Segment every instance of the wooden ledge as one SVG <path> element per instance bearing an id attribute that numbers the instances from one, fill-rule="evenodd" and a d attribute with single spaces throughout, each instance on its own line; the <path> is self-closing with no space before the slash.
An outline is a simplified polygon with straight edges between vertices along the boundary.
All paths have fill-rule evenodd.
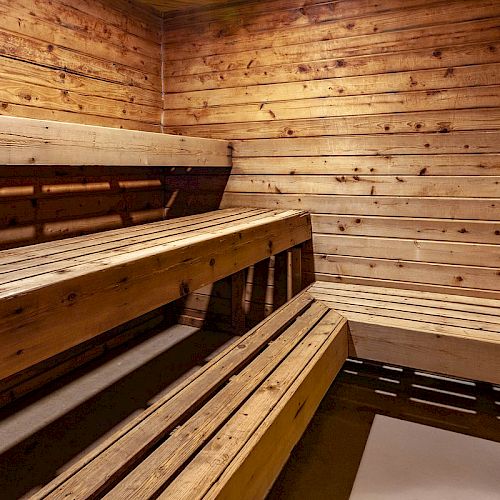
<path id="1" fill-rule="evenodd" d="M 5 116 L 0 116 L 0 165 L 78 165 L 127 166 L 149 165 L 147 166 L 231 167 L 231 150 L 229 141 L 222 140 L 199 138 L 112 128 Z"/>

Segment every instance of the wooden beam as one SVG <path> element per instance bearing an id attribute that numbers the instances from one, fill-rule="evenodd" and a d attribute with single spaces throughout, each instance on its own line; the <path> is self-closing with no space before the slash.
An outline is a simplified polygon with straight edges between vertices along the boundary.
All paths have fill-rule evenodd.
<path id="1" fill-rule="evenodd" d="M 228 141 L 185 137 L 157 133 L 115 129 L 111 128 L 5 116 L 0 116 L 0 164 L 7 165 L 93 165 L 122 166 L 133 165 L 230 167 L 231 163 L 231 155 Z"/>

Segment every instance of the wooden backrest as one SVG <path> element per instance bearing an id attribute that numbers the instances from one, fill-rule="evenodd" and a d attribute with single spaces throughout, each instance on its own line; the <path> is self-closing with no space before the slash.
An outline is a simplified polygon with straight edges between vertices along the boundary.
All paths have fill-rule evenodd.
<path id="1" fill-rule="evenodd" d="M 171 135 L 29 119 L 0 116 L 0 249 L 8 248 L 72 236 L 218 209 L 230 169 L 231 152 L 227 141 L 180 137 Z M 210 186 L 204 181 L 211 179 Z"/>

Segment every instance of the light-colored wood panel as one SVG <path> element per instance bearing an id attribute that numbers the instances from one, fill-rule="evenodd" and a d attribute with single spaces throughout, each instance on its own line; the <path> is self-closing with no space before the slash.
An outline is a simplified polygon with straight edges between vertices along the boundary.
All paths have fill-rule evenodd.
<path id="1" fill-rule="evenodd" d="M 317 98 L 335 96 L 362 95 L 387 92 L 400 92 L 422 90 L 437 90 L 441 89 L 488 85 L 498 80 L 499 64 L 492 63 L 463 66 L 441 69 L 430 69 L 363 76 L 345 77 L 306 81 L 306 83 L 296 82 L 248 86 L 244 80 L 241 86 L 228 89 L 223 88 L 217 89 L 168 93 L 163 97 L 164 107 L 170 114 L 170 110 L 188 108 L 199 108 L 237 104 L 258 103 L 269 103 L 283 100 L 283 96 L 298 96 L 302 99 Z"/>
<path id="2" fill-rule="evenodd" d="M 500 44 L 494 40 L 490 42 L 448 47 L 443 45 L 439 50 L 431 48 L 427 49 L 366 56 L 356 56 L 339 59 L 326 59 L 322 61 L 286 64 L 268 67 L 258 67 L 250 71 L 246 69 L 222 72 L 208 73 L 199 75 L 177 76 L 169 78 L 169 92 L 179 92 L 245 86 L 292 82 L 304 82 L 312 80 L 367 75 L 373 75 L 389 72 L 402 72 L 438 68 L 445 69 L 459 65 L 484 64 L 500 62 Z"/>
<path id="3" fill-rule="evenodd" d="M 163 41 L 175 41 L 174 33 L 192 34 L 193 28 L 205 37 L 215 37 L 218 29 L 224 29 L 225 37 L 236 36 L 240 38 L 247 36 L 251 33 L 293 27 L 314 25 L 321 22 L 337 20 L 399 9 L 403 7 L 415 6 L 428 4 L 430 0 L 393 0 L 382 2 L 374 0 L 344 0 L 337 2 L 334 7 L 323 0 L 272 0 L 262 1 L 248 0 L 236 6 L 222 4 L 216 8 L 195 10 L 190 12 L 179 12 L 174 15 L 171 14 L 164 19 L 168 28 L 164 33 Z"/>
<path id="4" fill-rule="evenodd" d="M 331 175 L 409 175 L 430 176 L 479 175 L 483 176 L 500 175 L 500 154 L 483 154 L 479 155 L 462 153 L 463 154 L 438 155 L 434 156 L 414 155 L 368 156 L 283 157 L 243 158 L 233 158 L 232 174 L 239 175 L 311 175 L 316 174 Z"/>
<path id="5" fill-rule="evenodd" d="M 52 44 L 18 33 L 13 33 L 0 28 L 0 42 L 4 56 L 26 61 L 33 64 L 40 64 L 55 68 L 63 68 L 77 74 L 90 76 L 100 79 L 157 91 L 161 90 L 160 74 L 159 70 L 160 66 L 156 63 L 157 73 L 154 68 L 148 69 L 139 69 L 127 66 L 122 63 L 110 61 L 96 57 L 91 54 L 87 54 L 68 49 L 63 46 Z"/>
<path id="6" fill-rule="evenodd" d="M 319 254 L 328 254 L 413 261 L 474 266 L 479 263 L 486 267 L 500 267 L 500 245 L 475 244 L 458 242 L 453 243 L 449 242 L 431 241 L 412 239 L 355 236 L 341 235 L 331 235 L 315 234 L 313 240 L 314 251 Z"/>
<path id="7" fill-rule="evenodd" d="M 497 153 L 500 148 L 500 132 L 486 131 L 480 134 L 469 132 L 456 132 L 445 134 L 432 134 L 424 133 L 416 135 L 408 134 L 396 134 L 380 137 L 375 135 L 357 136 L 340 136 L 309 138 L 260 139 L 234 142 L 234 157 L 287 156 L 312 156 L 345 155 L 353 156 L 366 155 L 423 154 L 455 154 L 460 152 L 473 153 Z"/>
<path id="8" fill-rule="evenodd" d="M 123 59 L 126 59 L 128 64 L 143 67 L 145 62 L 156 64 L 159 40 L 151 41 L 135 36 L 127 31 L 116 27 L 94 16 L 82 16 L 82 13 L 61 2 L 50 4 L 40 4 L 26 0 L 0 0 L 0 10 L 2 17 L 0 24 L 1 28 L 26 34 L 44 41 L 76 50 L 94 54 L 105 59 L 110 58 L 120 50 Z M 11 19 L 18 17 L 18 25 L 13 27 Z M 141 62 L 141 57 L 134 57 L 134 53 L 147 57 Z M 92 37 L 87 36 L 88 31 L 92 31 Z"/>
<path id="9" fill-rule="evenodd" d="M 365 96 L 341 96 L 307 99 L 297 99 L 280 101 L 269 104 L 265 103 L 248 105 L 234 105 L 211 108 L 176 110 L 169 118 L 168 125 L 188 125 L 222 123 L 309 119 L 314 118 L 360 115 L 391 114 L 431 110 L 457 110 L 471 108 L 500 107 L 499 86 L 486 86 L 461 89 L 456 89 L 376 94 Z M 342 133 L 334 129 L 333 133 Z"/>
<path id="10" fill-rule="evenodd" d="M 339 22 L 335 17 L 329 22 L 320 22 L 314 25 L 313 29 L 309 26 L 298 27 L 291 29 L 274 29 L 270 25 L 268 30 L 255 31 L 244 36 L 239 35 L 216 36 L 221 30 L 213 29 L 212 38 L 199 37 L 191 40 L 190 47 L 192 55 L 181 53 L 182 57 L 193 57 L 193 54 L 207 55 L 207 48 L 203 49 L 203 44 L 209 45 L 213 53 L 220 53 L 224 51 L 220 46 L 233 45 L 231 51 L 235 52 L 234 45 L 238 45 L 236 51 L 244 49 L 259 49 L 275 46 L 291 45 L 333 38 L 340 38 L 398 30 L 406 30 L 422 26 L 430 26 L 449 23 L 456 23 L 469 20 L 482 19 L 500 15 L 500 10 L 495 0 L 463 0 L 451 3 L 445 2 L 430 2 L 426 5 L 414 7 L 409 4 L 406 9 L 399 9 L 370 16 L 360 12 L 357 19 L 351 18 L 350 22 Z M 175 36 L 173 31 L 167 35 L 175 43 Z M 271 42 L 269 35 L 270 30 L 273 34 Z M 164 41 L 168 41 L 164 35 Z"/>
<path id="11" fill-rule="evenodd" d="M 68 111 L 55 110 L 15 104 L 0 103 L 0 116 L 24 118 L 39 120 L 44 120 L 87 125 L 95 125 L 103 127 L 161 133 L 160 123 L 154 124 L 131 120 L 126 120 L 100 116 L 82 114 L 78 114 Z"/>
<path id="12" fill-rule="evenodd" d="M 338 215 L 322 215 L 312 215 L 312 222 L 313 232 L 324 234 L 350 235 L 397 238 L 412 238 L 417 236 L 421 239 L 475 243 L 500 244 L 500 223 L 491 221 L 452 220 L 440 219 L 427 219 L 396 217 L 385 217 Z"/>
<path id="13" fill-rule="evenodd" d="M 392 29 L 384 33 L 375 33 L 369 28 L 366 35 L 327 39 L 308 43 L 302 39 L 296 43 L 277 46 L 274 40 L 272 48 L 262 48 L 255 50 L 246 50 L 246 42 L 240 43 L 238 52 L 230 54 L 217 54 L 218 47 L 215 43 L 211 46 L 216 55 L 193 56 L 194 52 L 179 60 L 169 61 L 166 71 L 166 77 L 200 74 L 221 71 L 247 69 L 249 64 L 252 68 L 275 66 L 283 64 L 319 61 L 326 59 L 350 57 L 358 55 L 364 55 L 386 53 L 400 50 L 402 43 L 406 51 L 443 45 L 450 46 L 467 43 L 496 40 L 500 32 L 498 25 L 499 18 L 460 23 L 441 24 L 436 26 L 406 30 L 397 20 Z M 369 18 L 364 17 L 361 21 L 368 20 L 368 24 L 372 24 Z M 179 54 L 173 51 L 174 57 L 178 58 Z M 251 45 L 254 39 L 249 39 Z M 168 46 L 166 52 L 168 58 Z"/>
<path id="14" fill-rule="evenodd" d="M 226 190 L 230 192 L 248 192 L 296 194 L 319 194 L 373 196 L 406 196 L 429 197 L 500 198 L 500 177 L 492 176 L 396 176 L 385 175 L 381 176 L 373 175 L 336 176 L 316 175 L 307 175 L 279 176 L 272 175 L 262 176 L 234 175 L 229 179 Z"/>
<path id="15" fill-rule="evenodd" d="M 268 194 L 248 193 L 228 193 L 224 194 L 221 207 L 240 206 L 253 206 L 263 208 L 298 208 L 315 213 L 331 213 L 347 215 L 360 215 L 393 216 L 424 218 L 466 219 L 500 221 L 500 204 L 498 199 L 442 198 L 414 198 L 387 196 L 389 197 L 373 196 L 316 195 L 302 194 L 298 195 L 278 194 L 272 197 Z"/>
<path id="16" fill-rule="evenodd" d="M 201 125 L 175 126 L 164 126 L 164 132 L 182 135 L 237 140 L 246 139 L 308 137 L 343 134 L 356 135 L 371 134 L 424 133 L 479 130 L 498 130 L 500 118 L 500 108 L 481 108 L 477 109 L 434 111 L 424 111 L 412 113 L 402 113 L 375 115 L 341 116 L 306 119 L 297 119 Z M 164 112 L 163 119 L 167 119 Z"/>
<path id="17" fill-rule="evenodd" d="M 143 104 L 147 106 L 161 107 L 161 99 L 158 92 L 96 79 L 68 72 L 63 70 L 57 71 L 51 68 L 3 57 L 0 63 L 0 76 L 6 83 L 10 80 L 21 82 L 29 89 L 33 86 L 47 87 L 51 89 L 59 89 L 61 94 L 61 100 L 64 96 L 65 92 L 76 93 L 89 98 L 105 98 L 128 103 Z M 20 97 L 25 96 L 25 104 L 29 104 L 27 97 L 29 90 L 25 90 Z"/>
<path id="18" fill-rule="evenodd" d="M 0 100 L 5 104 L 11 103 L 28 107 L 36 107 L 80 114 L 108 117 L 121 120 L 126 119 L 147 123 L 158 124 L 159 112 L 158 107 L 113 100 L 96 96 L 89 96 L 75 92 L 44 86 L 29 84 L 13 79 L 9 76 L 4 78 L 0 90 Z"/>
<path id="19" fill-rule="evenodd" d="M 487 290 L 498 291 L 500 278 L 498 268 L 463 266 L 418 262 L 402 261 L 386 259 L 341 256 L 336 255 L 315 255 L 313 264 L 315 273 L 353 276 L 413 282 L 420 283 L 483 289 Z"/>
<path id="20" fill-rule="evenodd" d="M 230 166 L 230 158 L 227 141 L 219 141 L 211 139 L 187 138 L 177 136 L 131 131 L 121 131 L 113 129 L 55 122 L 33 120 L 11 117 L 0 117 L 0 163 L 15 165 L 29 164 L 48 165 L 72 164 L 77 165 L 144 165 L 177 166 L 181 165 L 192 166 L 200 165 L 221 166 Z"/>

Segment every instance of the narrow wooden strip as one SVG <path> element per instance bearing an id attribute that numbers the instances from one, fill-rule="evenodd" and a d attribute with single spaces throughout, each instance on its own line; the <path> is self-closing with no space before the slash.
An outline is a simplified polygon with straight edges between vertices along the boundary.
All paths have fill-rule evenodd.
<path id="1" fill-rule="evenodd" d="M 500 300 L 500 292 L 492 290 L 486 290 L 480 287 L 476 288 L 434 284 L 382 278 L 374 278 L 350 275 L 338 275 L 322 273 L 316 273 L 306 272 L 305 275 L 307 280 L 311 283 L 316 279 L 322 282 L 381 287 L 388 288 L 394 292 L 398 293 L 403 290 L 415 291 L 424 293 L 445 294 L 451 294 L 455 297 L 476 299 L 481 301 L 485 300 L 494 302 Z"/>
<path id="2" fill-rule="evenodd" d="M 329 215 L 322 214 L 320 215 L 312 215 L 312 227 L 314 233 L 328 234 L 399 238 L 413 238 L 418 235 L 418 239 L 460 242 L 495 244 L 500 243 L 500 223 L 492 221 L 454 220 L 438 219 L 423 219 L 395 217 L 354 216 L 333 214 Z"/>
<path id="3" fill-rule="evenodd" d="M 403 135 L 395 134 L 381 138 L 377 135 L 355 136 L 345 136 L 306 138 L 276 139 L 260 139 L 234 142 L 234 157 L 286 156 L 312 156 L 341 155 L 354 156 L 379 154 L 383 155 L 402 154 L 454 154 L 463 151 L 470 153 L 499 153 L 500 132 L 487 131 L 480 134 L 468 132 L 457 132 L 446 134 L 431 134 Z"/>
<path id="4" fill-rule="evenodd" d="M 235 193 L 225 192 L 220 207 L 242 206 L 249 205 L 264 208 L 292 208 L 306 210 L 313 213 L 351 215 L 391 216 L 402 217 L 429 218 L 458 219 L 500 221 L 500 202 L 495 198 L 484 199 L 470 198 L 405 197 L 389 196 L 351 196 L 347 195 L 281 194 L 277 193 L 274 197 L 266 193 Z"/>

